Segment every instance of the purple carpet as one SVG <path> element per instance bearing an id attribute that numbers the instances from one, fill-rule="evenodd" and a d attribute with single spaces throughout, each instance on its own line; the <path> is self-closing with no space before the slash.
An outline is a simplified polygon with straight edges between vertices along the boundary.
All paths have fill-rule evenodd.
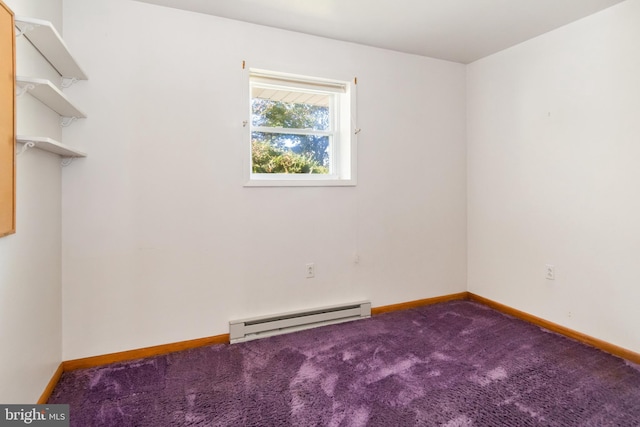
<path id="1" fill-rule="evenodd" d="M 147 359 L 64 373 L 48 403 L 70 403 L 71 427 L 173 426 L 415 426 L 560 426 L 640 426 L 640 367 L 615 357 L 469 301 L 455 301 L 381 315 L 365 320 L 330 326 L 240 344 L 211 346 Z"/>

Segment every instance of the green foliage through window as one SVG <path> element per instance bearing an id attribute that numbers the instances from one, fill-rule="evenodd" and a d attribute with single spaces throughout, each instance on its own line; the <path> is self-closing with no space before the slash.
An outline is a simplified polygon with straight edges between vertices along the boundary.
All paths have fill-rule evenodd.
<path id="1" fill-rule="evenodd" d="M 252 169 L 253 173 L 304 173 L 327 174 L 329 170 L 320 164 L 309 155 L 295 153 L 291 151 L 276 147 L 268 142 L 262 142 L 258 140 L 252 140 Z"/>
<path id="2" fill-rule="evenodd" d="M 301 173 L 328 174 L 330 162 L 330 147 L 331 139 L 329 134 L 331 130 L 330 109 L 328 105 L 316 105 L 277 101 L 259 98 L 252 98 L 252 127 L 260 129 L 251 133 L 252 149 L 252 173 Z"/>

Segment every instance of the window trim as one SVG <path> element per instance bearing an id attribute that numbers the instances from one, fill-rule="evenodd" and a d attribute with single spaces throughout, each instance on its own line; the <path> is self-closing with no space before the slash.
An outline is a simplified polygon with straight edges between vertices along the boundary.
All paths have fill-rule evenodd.
<path id="1" fill-rule="evenodd" d="M 247 109 L 250 118 L 245 121 L 244 143 L 248 147 L 245 164 L 245 187 L 278 187 L 282 186 L 299 187 L 330 186 L 355 186 L 357 182 L 356 178 L 357 138 L 355 130 L 356 92 L 355 83 L 347 80 L 336 80 L 284 73 L 252 68 L 247 70 L 245 84 L 249 91 L 246 97 Z M 252 172 L 251 149 L 251 132 L 256 130 L 251 123 L 251 90 L 254 81 L 259 85 L 266 85 L 284 88 L 333 93 L 335 98 L 333 111 L 336 116 L 331 118 L 333 140 L 331 146 L 332 166 L 336 170 L 330 170 L 330 174 L 261 174 Z M 277 129 L 283 133 L 289 133 L 288 129 Z M 326 133 L 323 131 L 313 131 L 312 134 Z M 299 130 L 295 129 L 291 133 L 300 134 Z"/>

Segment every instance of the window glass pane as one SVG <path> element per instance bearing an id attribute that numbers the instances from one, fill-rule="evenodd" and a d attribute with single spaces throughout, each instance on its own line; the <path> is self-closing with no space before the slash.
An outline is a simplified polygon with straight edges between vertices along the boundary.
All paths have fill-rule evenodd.
<path id="1" fill-rule="evenodd" d="M 330 113 L 330 95 L 257 88 L 253 87 L 252 92 L 252 99 L 251 103 L 252 113 L 252 126 L 278 127 L 292 129 L 309 129 L 328 132 L 331 128 Z"/>
<path id="2" fill-rule="evenodd" d="M 330 174 L 330 146 L 331 138 L 327 136 L 273 133 L 265 132 L 251 132 L 252 148 L 252 173 L 299 173 Z"/>
<path id="3" fill-rule="evenodd" d="M 351 129 L 355 92 L 350 82 L 290 74 L 258 69 L 250 69 L 248 79 L 250 119 L 243 124 L 248 134 L 246 141 L 250 143 L 251 158 L 246 169 L 248 187 L 298 186 L 355 186 L 355 146 Z"/>

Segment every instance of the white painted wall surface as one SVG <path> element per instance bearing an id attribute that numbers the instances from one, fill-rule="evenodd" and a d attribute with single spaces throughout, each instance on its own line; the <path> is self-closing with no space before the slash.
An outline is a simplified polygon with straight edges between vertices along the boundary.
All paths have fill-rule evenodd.
<path id="1" fill-rule="evenodd" d="M 469 65 L 467 74 L 468 110 L 468 289 L 472 292 L 620 346 L 640 353 L 640 311 L 637 306 L 640 299 L 640 50 L 640 1 L 627 1 L 595 15 Z M 556 281 L 544 280 L 544 264 L 555 264 Z"/>
<path id="2" fill-rule="evenodd" d="M 61 169 L 59 156 L 32 149 L 17 157 L 16 234 L 0 239 L 0 352 L 0 403 L 35 403 L 61 362 L 62 351 L 61 290 Z M 49 136 L 59 139 L 61 133 L 57 115 L 28 94 L 17 99 L 17 134 Z M 62 15 L 62 0 L 4 0 L 17 16 L 27 16 L 52 21 L 61 31 Z M 16 41 L 17 74 L 55 79 L 58 75 L 23 37 Z"/>
<path id="3" fill-rule="evenodd" d="M 463 65 L 381 50 L 125 0 L 64 0 L 65 39 L 92 79 L 68 90 L 90 114 L 90 118 L 64 130 L 65 143 L 87 149 L 91 156 L 64 171 L 63 180 L 63 356 L 64 360 L 226 333 L 230 319 L 365 299 L 377 306 L 464 291 L 466 284 L 466 220 L 465 69 Z M 253 67 L 342 79 L 358 78 L 359 159 L 357 188 L 243 188 L 242 120 L 246 120 L 241 62 Z M 305 279 L 305 264 L 316 263 L 316 278 Z M 360 264 L 353 263 L 354 254 L 360 254 Z"/>

